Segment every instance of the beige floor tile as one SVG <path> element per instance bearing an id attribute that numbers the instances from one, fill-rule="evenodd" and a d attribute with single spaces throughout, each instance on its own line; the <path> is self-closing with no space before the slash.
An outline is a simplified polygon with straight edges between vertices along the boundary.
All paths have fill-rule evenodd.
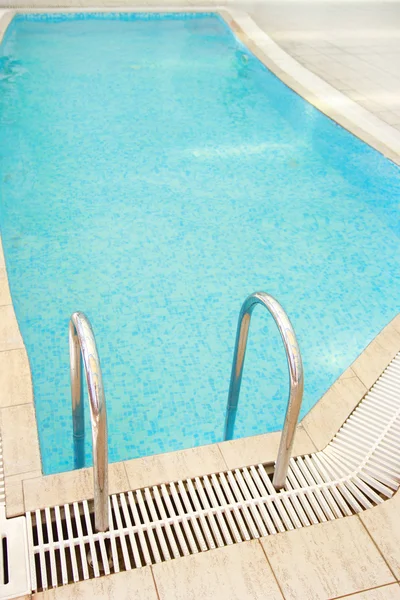
<path id="1" fill-rule="evenodd" d="M 14 311 L 11 305 L 0 306 L 0 351 L 9 350 L 17 348 L 23 348 L 23 341 L 20 333 Z"/>
<path id="2" fill-rule="evenodd" d="M 150 567 L 145 567 L 127 572 L 115 574 L 61 587 L 49 590 L 44 593 L 42 598 L 37 598 L 37 600 L 157 600 L 157 595 Z M 35 594 L 32 600 L 36 600 Z"/>
<path id="3" fill-rule="evenodd" d="M 375 114 L 380 118 L 378 114 L 377 114 L 381 109 L 379 103 L 371 99 L 371 97 L 367 97 L 362 95 L 363 94 L 358 93 L 358 98 L 353 97 L 354 101 L 355 100 L 362 106 Z M 348 94 L 349 96 L 350 98 L 350 94 Z"/>
<path id="4" fill-rule="evenodd" d="M 1 40 L 3 35 L 14 15 L 13 11 L 9 10 L 5 14 L 4 13 L 0 19 L 0 42 Z M 0 240 L 0 263 L 1 261 L 1 238 Z"/>
<path id="5" fill-rule="evenodd" d="M 16 481 L 11 483 L 7 483 L 5 487 L 6 503 L 6 512 L 7 518 L 11 518 L 17 516 L 25 514 L 23 496 L 22 481 Z"/>
<path id="6" fill-rule="evenodd" d="M 271 463 L 276 460 L 281 436 L 281 432 L 275 432 L 271 433 L 223 442 L 218 444 L 224 457 L 226 463 L 229 469 L 260 463 Z M 293 450 L 293 455 L 306 454 L 315 451 L 315 447 L 304 428 L 300 425 L 297 430 Z"/>
<path id="7" fill-rule="evenodd" d="M 376 113 L 377 116 L 389 124 L 394 125 L 400 124 L 400 118 L 395 112 L 389 111 L 383 111 L 385 112 L 380 112 Z"/>
<path id="8" fill-rule="evenodd" d="M 400 578 L 400 494 L 398 491 L 393 498 L 370 510 L 360 513 L 361 520 L 373 539 L 398 579 Z"/>
<path id="9" fill-rule="evenodd" d="M 0 305 L 6 305 L 11 304 L 11 297 L 9 288 L 7 275 L 5 267 L 0 267 Z"/>
<path id="10" fill-rule="evenodd" d="M 394 330 L 383 338 L 375 339 L 371 343 L 354 362 L 351 367 L 362 382 L 369 390 L 392 359 L 396 353 L 395 349 L 389 349 L 388 344 L 388 339 L 395 337 L 393 332 L 397 333 L 393 327 Z M 385 349 L 380 342 L 381 339 L 383 344 L 386 342 L 387 346 Z"/>
<path id="11" fill-rule="evenodd" d="M 392 324 L 396 331 L 400 333 L 400 313 L 392 320 Z"/>
<path id="12" fill-rule="evenodd" d="M 0 408 L 33 402 L 33 394 L 28 357 L 24 348 L 13 350 L 0 352 Z"/>
<path id="13" fill-rule="evenodd" d="M 11 518 L 25 513 L 25 510 L 23 494 L 23 486 L 22 481 L 28 479 L 41 477 L 41 470 L 9 476 L 5 478 L 6 509 L 7 518 Z"/>
<path id="14" fill-rule="evenodd" d="M 27 480 L 23 482 L 23 486 L 26 510 L 32 510 L 38 508 L 80 500 L 93 498 L 93 473 L 92 469 L 86 468 L 78 470 Z M 125 491 L 130 488 L 123 463 L 114 463 L 109 465 L 109 494 Z"/>
<path id="15" fill-rule="evenodd" d="M 34 479 L 42 476 L 42 474 L 41 470 L 35 470 L 37 471 L 33 471 L 15 474 L 16 475 L 9 475 L 5 477 L 5 482 L 13 483 L 17 482 L 21 482 L 28 479 Z"/>
<path id="16" fill-rule="evenodd" d="M 363 592 L 352 595 L 347 600 L 400 600 L 400 588 L 399 584 L 392 584 L 387 586 L 377 588 Z"/>
<path id="17" fill-rule="evenodd" d="M 366 393 L 367 389 L 350 368 L 336 382 L 304 418 L 302 421 L 303 426 L 318 449 L 321 450 L 327 445 Z"/>
<path id="18" fill-rule="evenodd" d="M 160 600 L 279 600 L 283 599 L 259 542 L 255 540 L 222 548 L 152 566 Z"/>
<path id="19" fill-rule="evenodd" d="M 3 444 L 4 470 L 6 476 L 22 473 L 40 470 L 41 464 L 36 422 L 34 407 L 32 403 L 2 408 L 0 409 L 1 425 L 1 432 Z"/>
<path id="20" fill-rule="evenodd" d="M 340 380 L 345 379 L 356 377 L 356 375 L 354 371 L 350 367 L 346 369 L 339 378 Z"/>
<path id="21" fill-rule="evenodd" d="M 5 266 L 5 262 L 3 250 L 2 241 L 0 236 L 0 268 L 4 268 Z M 1 29 L 1 24 L 2 20 L 0 20 L 0 31 Z"/>
<path id="22" fill-rule="evenodd" d="M 395 356 L 396 353 L 400 351 L 400 334 L 397 330 L 395 326 L 394 319 L 378 334 L 377 339 L 378 342 L 381 347 L 390 354 L 391 358 Z"/>
<path id="23" fill-rule="evenodd" d="M 164 482 L 193 477 L 200 475 L 213 473 L 226 470 L 227 467 L 216 443 L 212 445 L 197 447 L 181 451 L 162 454 L 125 461 L 125 465 L 131 488 L 134 489 L 155 485 Z"/>
<path id="24" fill-rule="evenodd" d="M 286 600 L 326 600 L 394 582 L 394 578 L 374 544 L 360 522 L 357 516 L 354 516 L 261 539 L 272 568 L 278 580 Z"/>

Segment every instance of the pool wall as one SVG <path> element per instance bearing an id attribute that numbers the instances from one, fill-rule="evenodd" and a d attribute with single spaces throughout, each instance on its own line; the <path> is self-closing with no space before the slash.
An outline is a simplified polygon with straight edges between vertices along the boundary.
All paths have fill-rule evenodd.
<path id="1" fill-rule="evenodd" d="M 29 362 L 10 297 L 3 252 L 0 246 L 0 405 L 8 518 L 36 508 L 90 498 L 93 494 L 92 470 L 86 469 L 42 477 L 41 462 Z M 236 34 L 266 66 L 290 87 L 328 116 L 396 163 L 400 165 L 400 134 L 301 66 L 260 30 L 245 13 L 222 9 L 217 11 Z M 160 483 L 164 481 L 221 471 L 256 463 L 272 463 L 276 457 L 281 432 L 275 432 L 186 450 L 110 464 L 110 494 Z M 362 398 L 400 348 L 400 315 L 390 322 L 357 359 L 339 378 L 304 418 L 299 426 L 293 454 L 306 454 L 323 448 Z M 0 11 L 0 40 L 14 15 L 15 11 Z M 202 9 L 191 7 L 190 11 L 209 12 L 209 7 Z M 156 12 L 169 10 L 163 8 L 153 8 Z M 81 8 L 71 12 L 83 12 Z"/>

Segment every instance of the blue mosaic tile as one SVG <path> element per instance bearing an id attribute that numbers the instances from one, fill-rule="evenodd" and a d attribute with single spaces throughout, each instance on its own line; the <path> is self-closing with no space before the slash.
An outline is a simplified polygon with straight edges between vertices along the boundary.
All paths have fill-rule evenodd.
<path id="1" fill-rule="evenodd" d="M 73 469 L 68 350 L 68 321 L 72 311 L 84 310 L 93 324 L 102 364 L 108 409 L 110 460 L 115 461 L 221 441 L 237 318 L 241 303 L 251 291 L 263 290 L 277 297 L 291 317 L 303 354 L 305 373 L 303 416 L 388 321 L 399 311 L 399 224 L 400 172 L 396 166 L 320 113 L 271 74 L 233 35 L 220 19 L 214 15 L 85 14 L 76 15 L 23 15 L 12 21 L 0 49 L 0 222 L 14 306 L 30 359 L 44 473 Z M 241 437 L 281 429 L 286 405 L 288 380 L 284 350 L 272 318 L 257 307 L 252 322 L 235 435 Z M 91 464 L 89 425 L 86 442 L 86 464 Z"/>

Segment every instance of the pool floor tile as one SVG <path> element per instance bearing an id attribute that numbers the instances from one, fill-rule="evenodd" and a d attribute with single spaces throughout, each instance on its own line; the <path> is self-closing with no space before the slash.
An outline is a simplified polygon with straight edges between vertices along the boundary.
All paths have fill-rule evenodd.
<path id="1" fill-rule="evenodd" d="M 249 291 L 264 288 L 282 301 L 296 327 L 304 358 L 306 392 L 302 416 L 395 311 L 395 294 L 389 293 L 382 307 L 380 289 L 392 290 L 396 269 L 392 219 L 386 219 L 386 204 L 365 185 L 366 166 L 377 190 L 384 178 L 389 192 L 382 195 L 389 202 L 397 191 L 398 169 L 288 90 L 239 43 L 219 19 L 209 16 L 179 24 L 180 19 L 167 19 L 166 46 L 149 44 L 134 34 L 126 37 L 127 46 L 111 45 L 100 68 L 95 58 L 104 44 L 89 14 L 72 25 L 88 32 L 98 49 L 93 55 L 96 83 L 101 91 L 110 72 L 126 106 L 122 114 L 108 85 L 103 88 L 109 99 L 90 109 L 99 114 L 99 129 L 111 134 L 108 125 L 115 117 L 121 136 L 106 165 L 121 175 L 121 163 L 135 164 L 135 176 L 105 181 L 106 189 L 96 195 L 90 177 L 98 184 L 98 173 L 90 169 L 106 158 L 96 139 L 86 135 L 86 119 L 57 119 L 57 135 L 68 154 L 56 179 L 45 177 L 32 186 L 28 206 L 17 178 L 9 176 L 7 161 L 3 236 L 11 289 L 32 366 L 44 471 L 50 474 L 72 468 L 70 395 L 64 330 L 69 314 L 78 307 L 92 318 L 104 370 L 105 387 L 109 396 L 110 458 L 112 462 L 221 440 L 238 310 Z M 236 435 L 247 436 L 281 428 L 286 405 L 287 384 L 286 363 L 276 326 L 254 313 Z M 67 66 L 71 75 L 66 102 L 81 98 L 81 53 L 86 50 L 85 35 L 69 37 L 70 23 L 54 23 L 54 17 L 45 16 L 46 25 L 29 16 L 14 23 L 4 44 L 10 51 L 10 65 L 30 65 L 34 87 L 28 89 L 40 105 L 43 95 L 55 108 L 43 114 L 43 131 L 52 130 L 59 103 L 41 87 L 42 74 L 51 74 L 52 89 L 64 84 L 58 62 L 65 59 L 62 36 L 75 47 Z M 31 105 L 17 104 L 24 94 L 11 94 L 5 82 L 6 108 L 11 112 L 3 138 L 18 147 L 20 131 L 27 120 L 26 139 L 35 146 L 29 174 L 58 163 L 59 152 L 31 131 Z M 339 111 L 342 96 L 308 71 L 303 71 L 247 17 L 236 14 L 238 22 L 269 56 L 316 94 Z M 176 70 L 178 38 L 190 51 L 190 59 L 181 61 L 176 86 L 183 92 L 170 96 L 166 107 L 140 82 L 150 68 L 154 85 L 164 89 L 166 68 Z M 119 24 L 113 14 L 112 30 L 138 29 L 151 40 L 157 34 L 160 19 L 138 24 L 135 16 Z M 54 52 L 45 52 L 37 34 L 24 46 L 25 32 L 42 30 L 58 32 L 51 42 Z M 71 215 L 90 215 L 93 236 L 81 236 Z M 81 134 L 91 147 L 83 162 L 74 163 L 74 145 Z M 196 116 L 187 132 L 179 127 L 186 100 Z M 214 69 L 204 69 L 212 54 L 219 57 Z M 131 139 L 146 140 L 138 156 Z M 139 104 L 144 114 L 133 120 L 128 116 Z M 11 84 L 25 91 L 25 78 L 16 78 Z M 64 199 L 64 180 L 71 182 L 68 204 Z M 42 226 L 32 230 L 31 207 Z M 231 96 L 221 103 L 218 98 L 228 84 Z M 337 64 L 336 81 L 350 69 Z M 326 57 L 315 61 L 322 67 L 337 62 Z M 309 131 L 322 131 L 317 146 Z M 50 183 L 52 203 L 43 192 Z M 90 439 L 86 438 L 86 455 L 90 461 Z M 343 147 L 349 154 L 349 164 L 342 160 Z M 135 94 L 144 92 L 145 101 L 138 103 Z M 12 45 L 13 36 L 21 36 L 21 44 Z M 17 164 L 26 162 L 16 153 Z M 78 260 L 63 260 L 76 254 Z"/>
<path id="2" fill-rule="evenodd" d="M 279 535 L 262 538 L 261 541 L 272 569 L 280 585 L 286 600 L 326 600 L 395 582 L 394 578 L 382 557 L 357 516 L 354 516 L 289 532 Z"/>
<path id="3" fill-rule="evenodd" d="M 258 541 L 254 541 L 238 544 L 158 564 L 152 567 L 159 597 L 162 600 L 284 600 L 260 545 Z"/>

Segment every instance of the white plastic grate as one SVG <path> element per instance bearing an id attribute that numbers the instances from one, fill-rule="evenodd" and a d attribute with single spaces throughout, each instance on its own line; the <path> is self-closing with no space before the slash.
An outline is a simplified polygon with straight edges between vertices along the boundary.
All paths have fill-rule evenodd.
<path id="1" fill-rule="evenodd" d="M 27 513 L 31 574 L 33 591 L 123 570 L 128 570 L 219 547 L 347 516 L 372 507 L 391 497 L 400 483 L 400 352 L 324 450 L 316 453 L 291 459 L 285 488 L 278 493 L 274 489 L 266 466 L 260 464 L 114 495 L 110 497 L 110 532 L 94 533 L 89 503 L 84 501 Z M 93 560 L 93 568 L 88 566 L 87 557 L 89 550 Z"/>

